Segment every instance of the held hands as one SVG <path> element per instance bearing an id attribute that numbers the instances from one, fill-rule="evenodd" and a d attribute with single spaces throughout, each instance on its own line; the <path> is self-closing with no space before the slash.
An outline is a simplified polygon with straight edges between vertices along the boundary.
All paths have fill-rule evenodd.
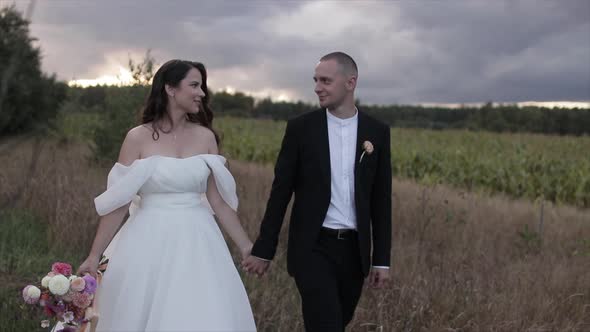
<path id="1" fill-rule="evenodd" d="M 369 276 L 368 277 L 370 286 L 373 288 L 379 289 L 384 287 L 390 280 L 390 273 L 389 269 L 373 267 L 370 272 Z"/>
<path id="2" fill-rule="evenodd" d="M 242 262 L 242 267 L 246 272 L 251 273 L 255 273 L 259 277 L 263 276 L 266 272 L 270 264 L 270 261 L 267 261 L 254 256 L 248 255 Z"/>
<path id="3" fill-rule="evenodd" d="M 270 262 L 261 259 L 254 256 L 251 256 L 251 252 L 253 245 L 251 242 L 249 245 L 245 247 L 240 250 L 242 258 L 242 267 L 246 272 L 251 273 L 255 273 L 260 277 L 264 275 L 270 264 Z"/>

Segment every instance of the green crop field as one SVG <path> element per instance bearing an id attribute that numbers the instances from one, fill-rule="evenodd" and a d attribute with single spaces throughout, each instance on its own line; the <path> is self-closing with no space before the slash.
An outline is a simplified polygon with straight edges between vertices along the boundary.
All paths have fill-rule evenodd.
<path id="1" fill-rule="evenodd" d="M 522 197 L 532 199 L 542 199 L 584 207 L 590 207 L 590 137 L 566 137 L 525 134 L 502 134 L 482 132 L 458 131 L 440 131 L 392 128 L 391 136 L 392 168 L 395 176 L 412 179 L 425 184 L 445 183 L 461 188 L 504 193 L 514 197 Z M 279 150 L 286 122 L 229 118 L 218 118 L 215 122 L 215 126 L 223 135 L 222 151 L 231 158 L 270 164 L 274 162 Z"/>

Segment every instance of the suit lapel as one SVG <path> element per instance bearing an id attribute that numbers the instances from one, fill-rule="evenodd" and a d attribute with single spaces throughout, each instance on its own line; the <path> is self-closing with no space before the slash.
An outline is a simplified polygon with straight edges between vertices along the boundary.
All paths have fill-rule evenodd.
<path id="1" fill-rule="evenodd" d="M 331 166 L 329 144 L 328 128 L 326 110 L 318 110 L 318 120 L 313 122 L 317 124 L 317 137 L 318 149 L 320 161 L 320 172 L 322 173 L 322 177 L 326 182 L 330 189 L 331 183 Z"/>
<path id="2" fill-rule="evenodd" d="M 369 128 L 365 116 L 366 115 L 359 110 L 358 113 L 358 125 L 357 132 L 356 151 L 354 171 L 355 179 L 355 186 L 359 179 L 359 175 L 360 165 L 359 161 L 363 151 L 363 142 L 366 141 L 369 133 Z M 366 154 L 363 159 L 367 157 Z"/>
<path id="3" fill-rule="evenodd" d="M 355 204 L 357 216 L 357 224 L 359 227 L 363 220 L 360 216 L 361 206 L 359 205 L 361 201 L 361 195 L 363 195 L 364 191 L 362 187 L 361 168 L 361 164 L 359 161 L 363 151 L 363 142 L 368 140 L 370 129 L 366 118 L 364 113 L 359 110 L 358 119 L 357 137 L 356 144 L 356 153 L 354 167 L 354 172 L 355 200 Z M 363 158 L 364 161 L 367 156 L 366 155 Z"/>

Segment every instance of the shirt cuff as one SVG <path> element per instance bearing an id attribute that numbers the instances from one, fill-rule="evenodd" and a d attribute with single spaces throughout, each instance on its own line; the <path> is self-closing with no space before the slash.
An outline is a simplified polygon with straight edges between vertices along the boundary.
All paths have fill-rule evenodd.
<path id="1" fill-rule="evenodd" d="M 266 259 L 256 256 L 252 255 L 252 257 L 254 257 L 260 260 L 270 262 L 271 260 Z"/>
<path id="2" fill-rule="evenodd" d="M 372 268 L 385 269 L 390 269 L 390 267 L 388 266 L 372 266 Z"/>

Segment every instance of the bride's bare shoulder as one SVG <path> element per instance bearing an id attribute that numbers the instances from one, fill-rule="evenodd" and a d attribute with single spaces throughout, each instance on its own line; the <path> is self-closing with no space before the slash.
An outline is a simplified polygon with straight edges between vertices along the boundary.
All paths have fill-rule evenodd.
<path id="1" fill-rule="evenodd" d="M 118 159 L 119 163 L 126 165 L 131 164 L 135 160 L 141 158 L 141 152 L 146 141 L 151 138 L 152 132 L 151 126 L 143 124 L 135 127 L 129 130 L 122 144 Z"/>
<path id="2" fill-rule="evenodd" d="M 151 123 L 146 123 L 137 126 L 129 130 L 126 136 L 126 139 L 129 139 L 133 141 L 139 141 L 139 142 L 147 140 L 149 138 L 151 139 L 153 135 L 154 131 L 154 130 Z"/>
<path id="3" fill-rule="evenodd" d="M 219 153 L 216 138 L 214 132 L 210 129 L 206 127 L 199 124 L 193 124 L 192 129 L 196 136 L 196 140 L 204 142 L 208 149 L 208 153 L 217 154 Z"/>
<path id="4" fill-rule="evenodd" d="M 151 135 L 154 131 L 153 125 L 152 122 L 148 122 L 148 123 L 141 124 L 129 130 L 131 131 L 128 132 L 135 132 L 140 133 L 147 134 Z"/>

